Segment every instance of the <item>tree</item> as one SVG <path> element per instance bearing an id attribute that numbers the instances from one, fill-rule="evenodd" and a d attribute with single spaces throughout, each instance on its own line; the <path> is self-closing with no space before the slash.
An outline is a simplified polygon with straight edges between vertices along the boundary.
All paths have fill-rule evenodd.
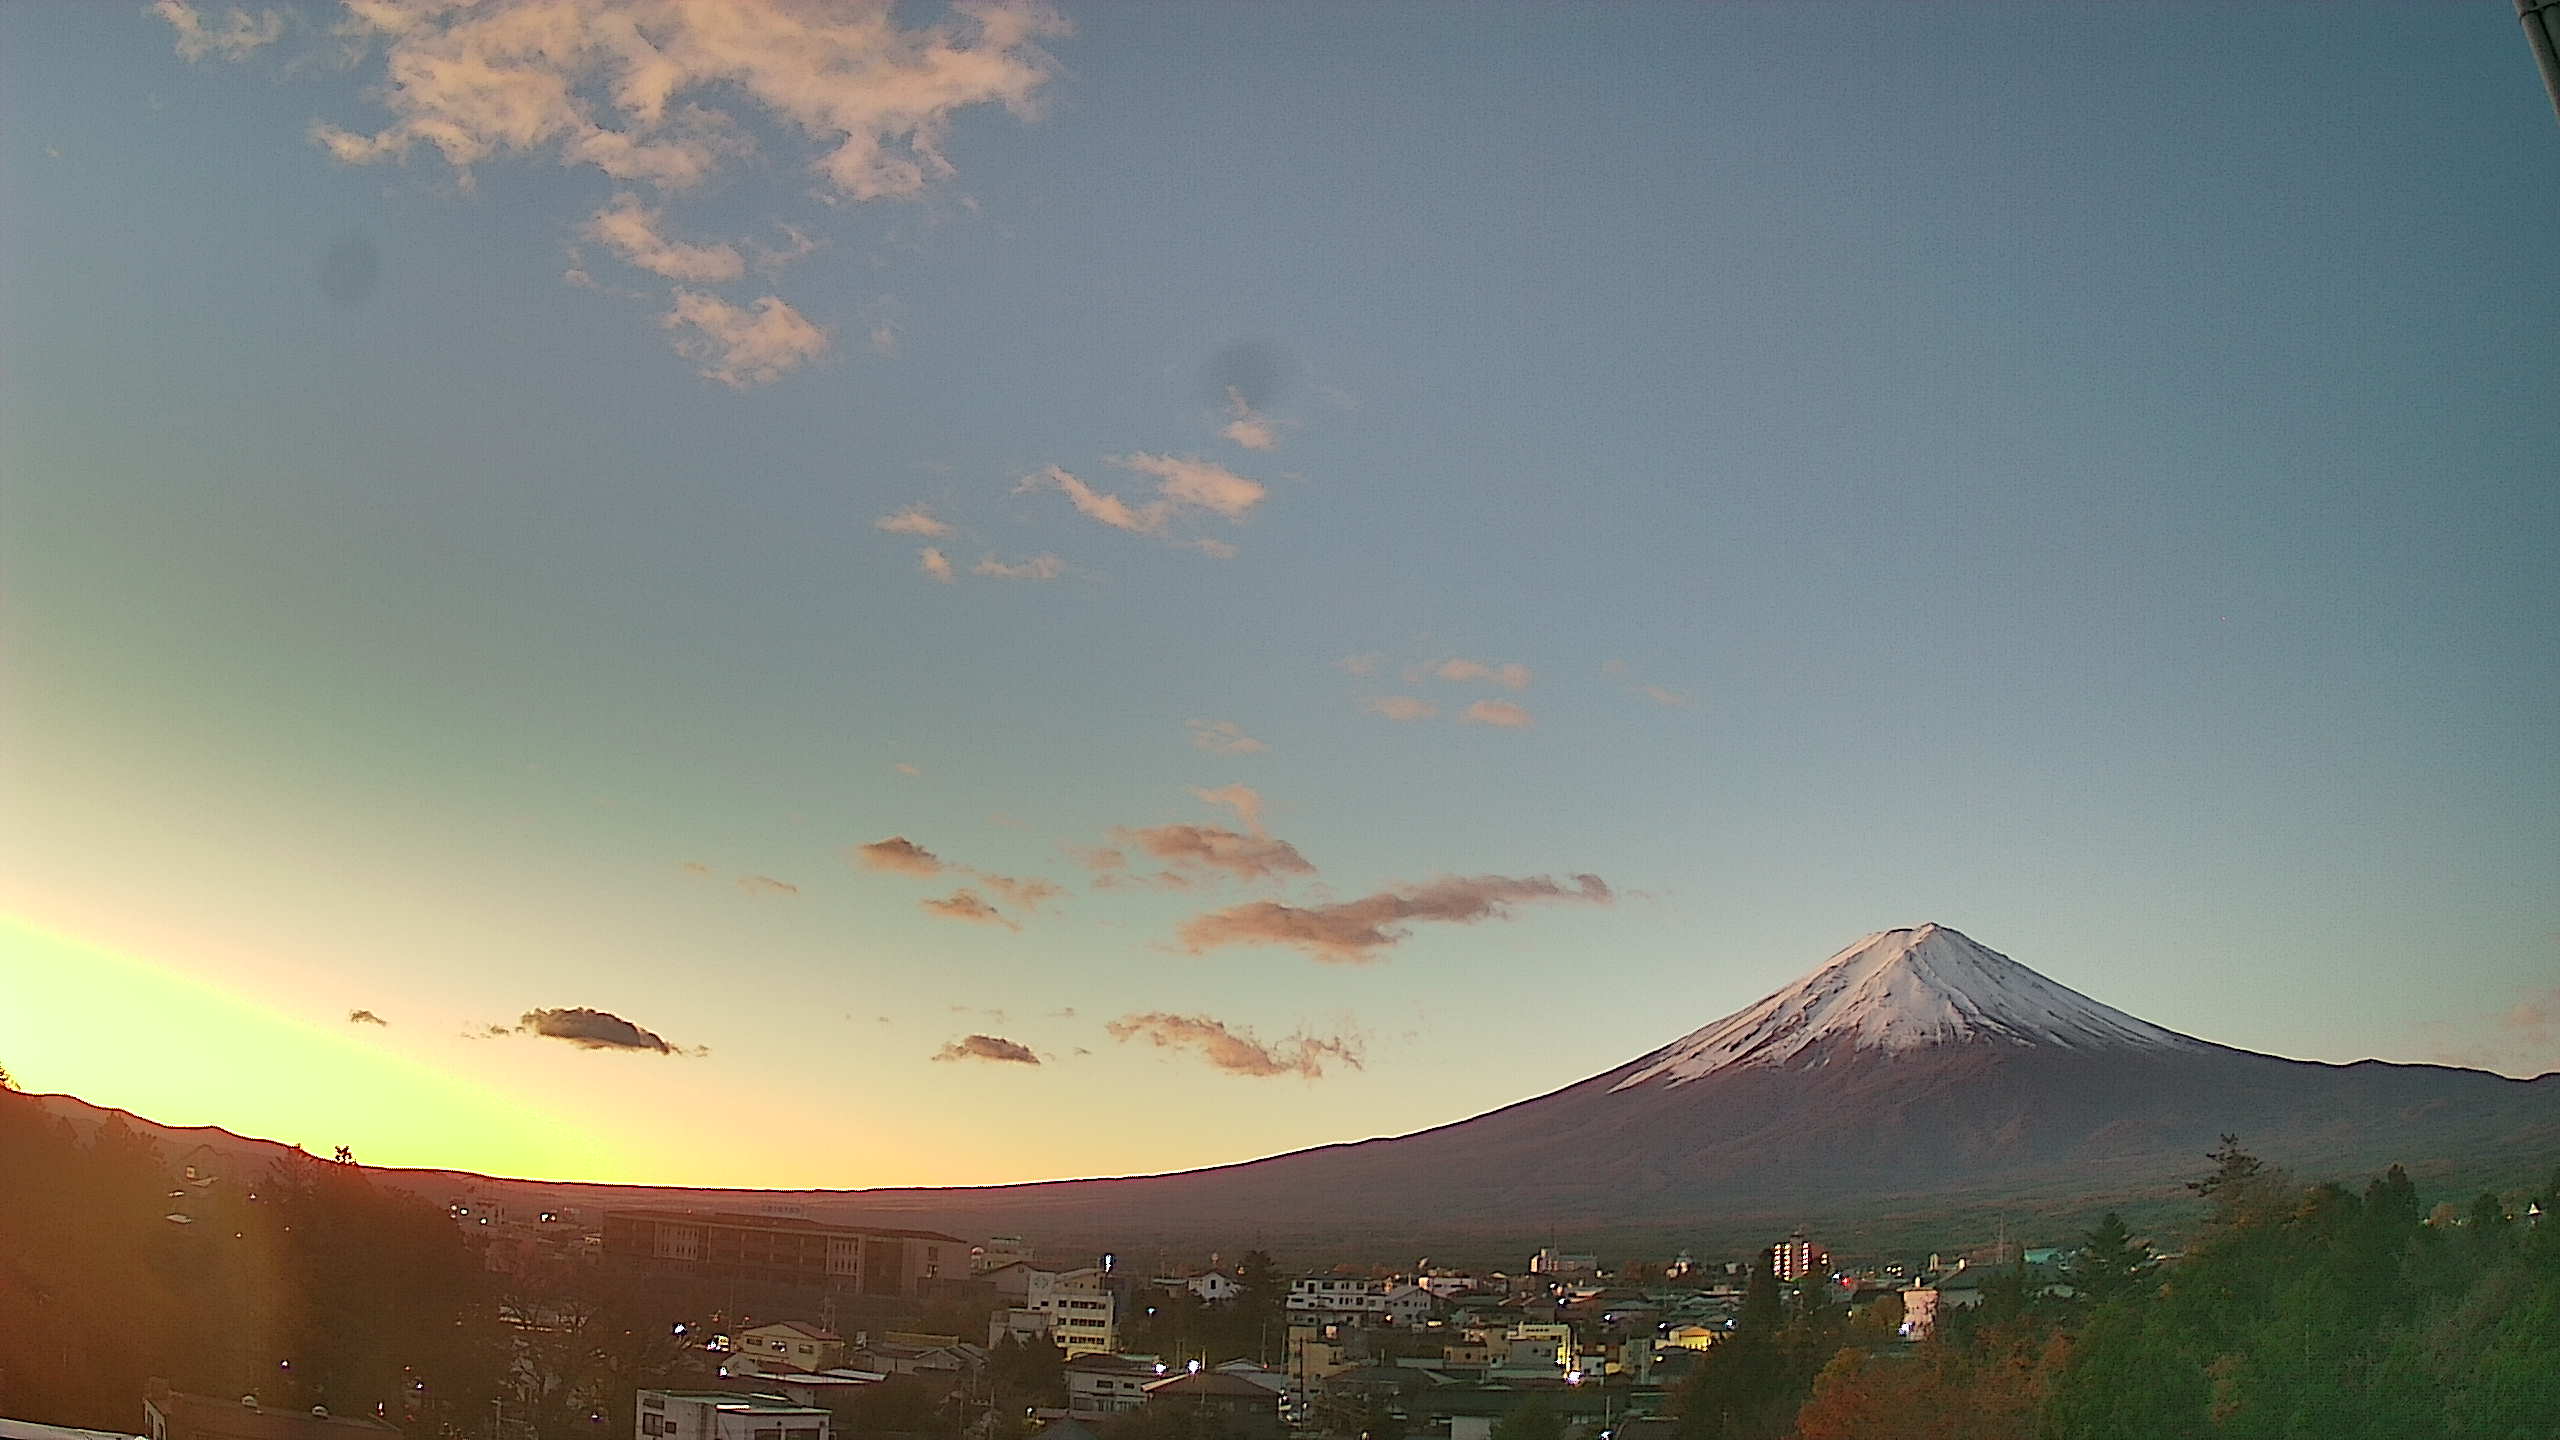
<path id="1" fill-rule="evenodd" d="M 2120 1214 L 2108 1211 L 2097 1227 L 2085 1234 L 2079 1251 L 2067 1271 L 2070 1286 L 2094 1303 L 2106 1303 L 2133 1292 L 2151 1274 L 2156 1262 L 2149 1245 L 2134 1239 Z"/>
<path id="2" fill-rule="evenodd" d="M 1490 1440 L 1562 1440 L 1565 1432 L 1564 1422 L 1543 1395 L 1532 1391 L 1491 1427 Z"/>

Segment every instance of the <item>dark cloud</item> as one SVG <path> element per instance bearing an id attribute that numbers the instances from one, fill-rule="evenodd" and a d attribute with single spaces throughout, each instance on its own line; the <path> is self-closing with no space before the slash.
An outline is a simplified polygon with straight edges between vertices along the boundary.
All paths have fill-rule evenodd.
<path id="1" fill-rule="evenodd" d="M 921 876 L 935 875 L 943 869 L 943 862 L 932 852 L 900 835 L 855 847 L 852 853 L 858 863 L 870 869 Z"/>
<path id="2" fill-rule="evenodd" d="M 1179 933 L 1184 948 L 1194 954 L 1235 945 L 1280 945 L 1299 949 L 1321 962 L 1368 963 L 1382 959 L 1384 951 L 1408 937 L 1411 922 L 1465 923 L 1506 918 L 1515 904 L 1546 901 L 1610 904 L 1616 897 L 1597 875 L 1582 874 L 1568 885 L 1549 877 L 1445 877 L 1420 887 L 1383 891 L 1351 901 L 1302 908 L 1265 900 L 1203 914 L 1184 923 Z"/>
<path id="3" fill-rule="evenodd" d="M 1037 1065 L 1041 1063 L 1039 1057 L 1028 1047 L 1006 1038 L 974 1033 L 945 1045 L 931 1057 L 936 1062 L 971 1060 Z"/>
<path id="4" fill-rule="evenodd" d="M 518 1029 L 524 1033 L 567 1041 L 584 1049 L 607 1049 L 650 1052 L 669 1055 L 700 1053 L 672 1045 L 657 1034 L 612 1013 L 585 1007 L 528 1010 L 522 1017 Z"/>
<path id="5" fill-rule="evenodd" d="M 354 1009 L 349 1012 L 347 1019 L 350 1024 L 369 1024 L 379 1026 L 387 1026 L 388 1022 L 370 1009 Z"/>
<path id="6" fill-rule="evenodd" d="M 1361 1069 L 1362 1059 L 1357 1040 L 1345 1036 L 1319 1037 L 1301 1034 L 1277 1043 L 1263 1043 L 1247 1029 L 1239 1029 L 1210 1017 L 1151 1012 L 1128 1015 L 1105 1026 L 1110 1035 L 1123 1042 L 1144 1037 L 1160 1048 L 1195 1049 L 1210 1066 L 1229 1073 L 1258 1077 L 1296 1075 L 1309 1079 L 1322 1078 L 1327 1061 Z"/>
<path id="7" fill-rule="evenodd" d="M 758 874 L 739 877 L 736 883 L 743 890 L 752 895 L 797 896 L 800 892 L 797 885 L 768 876 Z"/>

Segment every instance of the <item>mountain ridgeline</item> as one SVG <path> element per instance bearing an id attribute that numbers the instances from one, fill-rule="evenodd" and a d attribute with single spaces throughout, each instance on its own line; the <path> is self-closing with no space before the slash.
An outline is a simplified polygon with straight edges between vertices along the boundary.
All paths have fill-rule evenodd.
<path id="1" fill-rule="evenodd" d="M 2302 1173 L 2360 1175 L 2400 1162 L 2419 1174 L 2461 1172 L 2475 1183 L 2545 1165 L 2560 1151 L 2560 1073 L 2525 1082 L 2473 1070 L 2369 1061 L 2340 1065 L 2277 1058 L 2176 1033 L 2099 1003 L 1941 925 L 1872 934 L 1760 1002 L 1603 1074 L 1536 1098 L 1435 1129 L 1167 1175 L 953 1189 L 772 1192 L 494 1182 L 563 1204 L 753 1209 L 781 1203 L 812 1219 L 927 1226 L 966 1236 L 1019 1233 L 1050 1254 L 1108 1247 L 1182 1252 L 1249 1243 L 1339 1254 L 1505 1256 L 1565 1234 L 1581 1245 L 1739 1242 L 1809 1222 L 1843 1243 L 1964 1215 L 2075 1216 L 2169 1199 L 2224 1132 Z M 441 1199 L 483 1181 L 449 1172 L 378 1171 L 379 1178 Z"/>

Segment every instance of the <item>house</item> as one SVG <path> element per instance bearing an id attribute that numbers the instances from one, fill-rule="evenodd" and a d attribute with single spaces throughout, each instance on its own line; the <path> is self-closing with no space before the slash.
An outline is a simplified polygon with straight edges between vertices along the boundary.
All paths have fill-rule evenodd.
<path id="1" fill-rule="evenodd" d="M 795 1403 L 785 1395 L 643 1389 L 636 1394 L 635 1440 L 830 1440 L 831 1416 L 826 1409 Z"/>
<path id="2" fill-rule="evenodd" d="M 1047 1274 L 1053 1279 L 1055 1272 L 1042 1272 L 1026 1261 L 1014 1260 L 984 1268 L 975 1275 L 976 1279 L 991 1286 L 998 1298 L 1016 1305 L 1029 1305 L 1034 1274 Z"/>
<path id="3" fill-rule="evenodd" d="M 1406 1326 L 1421 1325 L 1433 1318 L 1440 1308 L 1439 1298 L 1421 1285 L 1407 1284 L 1387 1290 L 1380 1298 L 1384 1317 L 1389 1323 Z"/>
<path id="4" fill-rule="evenodd" d="M 301 1409 L 262 1407 L 254 1396 L 225 1399 L 176 1392 L 163 1380 L 151 1379 L 144 1389 L 145 1434 L 149 1440 L 396 1440 L 400 1433 L 394 1426 L 368 1415 L 333 1416 L 324 1406 Z"/>
<path id="5" fill-rule="evenodd" d="M 1222 1270 L 1215 1269 L 1188 1277 L 1182 1284 L 1194 1295 L 1205 1304 L 1220 1304 L 1232 1301 L 1241 1295 L 1243 1287 L 1236 1277 Z"/>
<path id="6" fill-rule="evenodd" d="M 810 1322 L 786 1320 L 741 1332 L 734 1345 L 739 1354 L 755 1356 L 761 1371 L 787 1370 L 808 1373 L 843 1365 L 848 1350 L 845 1341 L 833 1332 Z"/>
<path id="7" fill-rule="evenodd" d="M 1384 1317 L 1386 1286 L 1375 1279 L 1328 1276 L 1292 1280 L 1286 1304 L 1293 1323 L 1323 1320 L 1372 1320 Z"/>
<path id="8" fill-rule="evenodd" d="M 1070 1358 L 1063 1368 L 1069 1416 L 1106 1416 L 1135 1410 L 1146 1404 L 1146 1386 L 1165 1377 L 1165 1368 L 1160 1364 L 1108 1353 L 1089 1353 Z"/>
<path id="9" fill-rule="evenodd" d="M 988 1345 L 992 1348 L 1010 1340 L 1033 1345 L 1053 1344 L 1052 1317 L 1048 1311 L 1021 1307 L 1003 1307 L 992 1312 L 989 1318 Z"/>
<path id="10" fill-rule="evenodd" d="M 1170 1410 L 1192 1421 L 1191 1435 L 1211 1434 L 1235 1440 L 1280 1440 L 1284 1433 L 1279 1396 L 1261 1384 L 1236 1376 L 1207 1370 L 1158 1380 L 1146 1387 L 1146 1404 L 1149 1411 Z"/>
<path id="11" fill-rule="evenodd" d="M 1902 1294 L 1904 1310 L 1900 1333 L 1912 1340 L 1928 1340 L 1948 1311 L 1978 1307 L 1982 1301 L 1979 1274 L 1960 1262 L 1956 1270 L 1904 1290 Z"/>

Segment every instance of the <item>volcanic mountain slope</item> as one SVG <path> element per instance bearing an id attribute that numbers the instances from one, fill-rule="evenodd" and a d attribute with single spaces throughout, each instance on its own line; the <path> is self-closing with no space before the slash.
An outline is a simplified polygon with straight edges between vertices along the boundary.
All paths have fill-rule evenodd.
<path id="1" fill-rule="evenodd" d="M 1187 1250 L 1255 1243 L 1350 1254 L 1500 1253 L 1555 1236 L 1711 1240 L 1810 1220 L 1842 1240 L 1894 1213 L 1937 1216 L 1956 1210 L 2072 1210 L 2172 1194 L 2224 1131 L 2309 1175 L 2350 1179 L 2399 1161 L 2419 1170 L 2459 1167 L 2475 1185 L 2488 1172 L 2544 1173 L 2560 1155 L 2560 1073 L 2525 1082 L 2470 1070 L 2367 1061 L 2345 1066 L 2281 1059 L 2184 1036 L 2103 1005 L 1940 925 L 1872 934 L 1765 1000 L 1604 1074 L 1532 1100 L 1436 1129 L 1185 1173 L 997 1187 L 784 1193 L 522 1185 L 560 1203 L 757 1209 L 780 1203 L 809 1217 L 931 1227 L 968 1237 L 1021 1233 L 1051 1254 L 1106 1246 Z M 470 1179 L 446 1172 L 380 1172 L 441 1200 Z"/>

